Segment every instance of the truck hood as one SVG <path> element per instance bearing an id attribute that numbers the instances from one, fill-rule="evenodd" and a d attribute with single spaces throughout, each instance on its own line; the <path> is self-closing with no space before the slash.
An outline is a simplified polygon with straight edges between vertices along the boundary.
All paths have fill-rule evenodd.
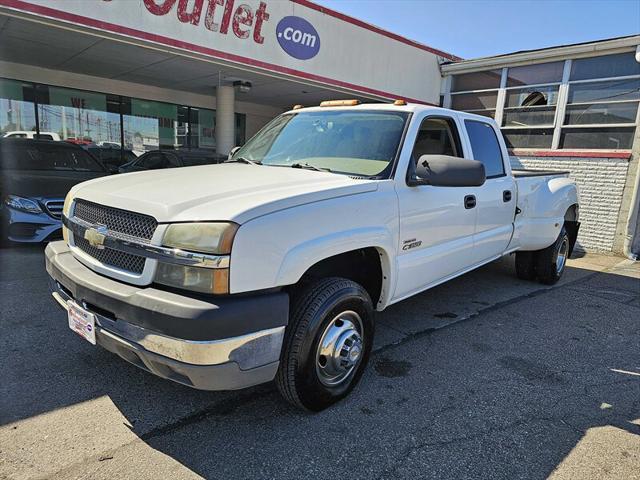
<path id="1" fill-rule="evenodd" d="M 101 178 L 82 183 L 73 189 L 74 197 L 105 205 L 154 216 L 160 222 L 201 221 L 229 220 L 241 224 L 257 217 L 280 210 L 327 199 L 377 190 L 377 182 L 373 180 L 354 179 L 344 175 L 283 167 L 251 165 L 235 163 L 221 164 L 130 173 Z"/>

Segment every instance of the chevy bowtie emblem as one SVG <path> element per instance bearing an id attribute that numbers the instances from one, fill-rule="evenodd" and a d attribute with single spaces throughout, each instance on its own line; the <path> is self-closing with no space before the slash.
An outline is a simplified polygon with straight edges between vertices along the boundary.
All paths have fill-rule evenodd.
<path id="1" fill-rule="evenodd" d="M 89 228 L 85 231 L 84 235 L 84 239 L 86 239 L 92 247 L 99 249 L 104 249 L 104 241 L 108 230 L 106 226 L 98 226 L 94 228 Z"/>

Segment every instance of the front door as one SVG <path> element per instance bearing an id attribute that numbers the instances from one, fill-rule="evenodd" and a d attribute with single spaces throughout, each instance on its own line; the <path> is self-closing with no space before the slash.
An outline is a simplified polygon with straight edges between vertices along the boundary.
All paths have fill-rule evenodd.
<path id="1" fill-rule="evenodd" d="M 475 194 L 480 187 L 436 187 L 427 185 L 409 186 L 401 179 L 407 172 L 398 172 L 397 192 L 399 200 L 400 224 L 400 237 L 398 257 L 398 283 L 395 290 L 394 301 L 399 300 L 425 289 L 470 266 L 470 253 L 472 249 L 477 210 L 469 204 L 465 205 L 465 198 Z M 409 168 L 414 168 L 418 159 L 423 155 L 446 155 L 464 157 L 459 134 L 459 124 L 454 116 L 440 115 L 423 118 L 415 138 Z"/>

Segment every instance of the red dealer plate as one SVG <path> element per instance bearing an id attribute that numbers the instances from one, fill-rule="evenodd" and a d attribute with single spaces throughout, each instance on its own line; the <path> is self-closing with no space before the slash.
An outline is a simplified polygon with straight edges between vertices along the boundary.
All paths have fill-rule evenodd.
<path id="1" fill-rule="evenodd" d="M 70 329 L 77 333 L 92 344 L 96 346 L 95 323 L 95 315 L 87 311 L 74 302 L 72 301 L 68 301 L 68 321 Z"/>

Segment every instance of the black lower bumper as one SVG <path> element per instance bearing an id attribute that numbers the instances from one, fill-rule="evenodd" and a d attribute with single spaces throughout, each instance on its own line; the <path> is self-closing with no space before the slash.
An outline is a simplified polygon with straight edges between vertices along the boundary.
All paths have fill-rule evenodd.
<path id="1" fill-rule="evenodd" d="M 141 328 L 172 337 L 194 341 L 208 341 L 240 336 L 263 330 L 286 326 L 288 319 L 289 299 L 286 293 L 281 292 L 220 298 L 198 298 L 149 287 L 137 287 L 110 279 L 96 273 L 74 258 L 65 242 L 50 242 L 45 251 L 47 273 L 77 301 L 85 303 L 91 309 L 112 320 L 122 319 Z"/>

